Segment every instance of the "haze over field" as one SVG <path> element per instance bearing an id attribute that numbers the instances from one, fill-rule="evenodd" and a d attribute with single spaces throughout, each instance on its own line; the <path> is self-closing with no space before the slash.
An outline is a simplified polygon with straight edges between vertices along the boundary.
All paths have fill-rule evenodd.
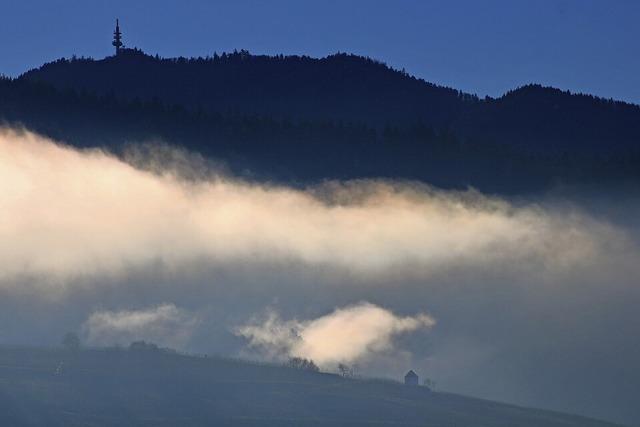
<path id="1" fill-rule="evenodd" d="M 474 191 L 444 191 L 419 183 L 393 180 L 331 181 L 302 189 L 240 180 L 185 151 L 163 149 L 164 156 L 148 157 L 139 150 L 120 159 L 100 150 L 76 150 L 27 131 L 4 129 L 0 134 L 0 340 L 5 343 L 56 344 L 65 330 L 77 330 L 89 345 L 125 345 L 138 338 L 186 351 L 216 353 L 279 361 L 291 356 L 311 357 L 325 370 L 335 370 L 338 363 L 354 365 L 362 374 L 398 378 L 409 368 L 435 380 L 443 389 L 625 421 L 640 419 L 633 404 L 640 390 L 636 310 L 640 295 L 635 279 L 640 276 L 636 195 L 591 196 L 561 201 L 552 194 L 510 199 L 484 195 Z"/>

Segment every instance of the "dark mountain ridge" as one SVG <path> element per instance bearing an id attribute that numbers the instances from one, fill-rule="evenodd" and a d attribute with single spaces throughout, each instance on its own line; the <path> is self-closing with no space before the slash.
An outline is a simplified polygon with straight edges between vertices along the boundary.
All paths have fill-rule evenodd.
<path id="1" fill-rule="evenodd" d="M 640 106 L 529 84 L 497 98 L 480 99 L 474 95 L 432 84 L 369 58 L 341 53 L 318 59 L 305 56 L 256 56 L 243 51 L 203 58 L 178 58 L 166 59 L 147 55 L 136 49 L 128 49 L 119 55 L 98 60 L 88 59 L 61 59 L 25 73 L 19 79 L 49 83 L 58 88 L 85 91 L 101 95 L 112 94 L 127 100 L 149 101 L 155 99 L 194 110 L 202 109 L 211 112 L 266 116 L 278 119 L 357 122 L 379 129 L 385 126 L 410 126 L 418 123 L 438 129 L 447 129 L 461 137 L 490 140 L 497 143 L 515 145 L 533 152 L 566 151 L 612 152 L 638 148 L 640 138 Z"/>
<path id="2" fill-rule="evenodd" d="M 22 74 L 21 79 L 47 82 L 59 88 L 71 88 L 104 95 L 111 93 L 126 99 L 150 100 L 156 97 L 166 102 L 194 109 L 200 108 L 213 112 L 227 112 L 302 120 L 338 120 L 360 122 L 372 125 L 397 124 L 412 124 L 424 118 L 440 126 L 447 124 L 462 107 L 474 98 L 454 90 L 430 84 L 388 67 L 378 61 L 353 55 L 338 54 L 319 59 L 303 56 L 255 56 L 243 51 L 206 58 L 178 58 L 166 59 L 147 55 L 136 49 L 127 49 L 120 54 L 99 60 L 87 59 L 59 60 Z"/>
<path id="3" fill-rule="evenodd" d="M 16 79 L 0 78 L 0 123 L 14 127 L 24 127 L 77 147 L 101 147 L 120 155 L 131 142 L 162 141 L 224 162 L 233 174 L 251 179 L 276 181 L 292 185 L 305 185 L 328 179 L 388 178 L 423 181 L 439 187 L 464 189 L 470 186 L 489 193 L 519 193 L 545 190 L 558 185 L 636 186 L 640 178 L 640 106 L 531 85 L 514 90 L 497 99 L 483 99 L 428 83 L 370 59 L 340 53 L 326 58 L 253 56 L 244 51 L 207 58 L 164 59 L 150 56 L 138 50 L 125 50 L 123 54 L 98 60 L 83 58 L 62 59 L 28 72 Z"/>

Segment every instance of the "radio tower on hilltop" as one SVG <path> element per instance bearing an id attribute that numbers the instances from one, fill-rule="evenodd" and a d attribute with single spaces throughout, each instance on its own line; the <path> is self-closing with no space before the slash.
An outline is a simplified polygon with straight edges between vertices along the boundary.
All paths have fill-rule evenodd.
<path id="1" fill-rule="evenodd" d="M 123 46 L 122 39 L 122 34 L 120 31 L 119 25 L 119 21 L 120 20 L 116 19 L 116 24 L 112 45 L 115 47 L 116 51 L 116 55 L 120 54 L 120 51 Z"/>

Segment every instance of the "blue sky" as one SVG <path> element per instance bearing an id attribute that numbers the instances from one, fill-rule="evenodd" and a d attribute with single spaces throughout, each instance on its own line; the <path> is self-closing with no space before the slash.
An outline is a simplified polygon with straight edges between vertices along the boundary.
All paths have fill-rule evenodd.
<path id="1" fill-rule="evenodd" d="M 196 56 L 243 48 L 255 53 L 325 55 L 340 51 L 371 56 L 430 81 L 481 95 L 499 95 L 508 89 L 532 82 L 640 103 L 640 1 L 634 0 L 420 0 L 321 0 L 227 0 L 221 1 L 105 0 L 3 0 L 0 30 L 0 73 L 14 75 L 47 61 L 72 54 L 101 57 L 112 53 L 110 42 L 115 17 L 120 18 L 126 44 L 163 56 Z"/>

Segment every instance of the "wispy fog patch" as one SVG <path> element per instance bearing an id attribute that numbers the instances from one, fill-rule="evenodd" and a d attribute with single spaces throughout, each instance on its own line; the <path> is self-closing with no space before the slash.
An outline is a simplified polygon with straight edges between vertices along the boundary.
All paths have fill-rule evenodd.
<path id="1" fill-rule="evenodd" d="M 229 170 L 225 163 L 204 157 L 200 154 L 189 151 L 185 149 L 169 145 L 161 141 L 145 141 L 126 145 L 122 157 L 126 163 L 131 165 L 138 169 L 152 172 L 158 175 L 172 175 L 181 180 L 192 181 L 217 179 L 229 175 Z"/>
<path id="2" fill-rule="evenodd" d="M 116 345 L 127 345 L 133 341 L 144 340 L 173 348 L 182 349 L 191 337 L 198 322 L 197 316 L 184 310 L 180 309 L 173 304 L 164 304 L 154 307 L 137 310 L 105 311 L 97 311 L 91 314 L 82 327 L 87 343 L 91 345 L 111 346 Z"/>
<path id="3" fill-rule="evenodd" d="M 275 311 L 269 310 L 264 317 L 255 318 L 249 324 L 236 328 L 235 332 L 248 340 L 248 345 L 271 358 L 278 358 L 296 356 L 310 359 L 322 366 L 330 366 L 339 363 L 349 363 L 358 362 L 378 353 L 392 351 L 394 346 L 393 339 L 398 335 L 432 327 L 435 323 L 434 319 L 426 314 L 404 317 L 396 315 L 390 311 L 369 303 L 364 302 L 337 309 L 330 313 L 315 319 L 302 321 L 296 320 L 282 320 Z"/>

